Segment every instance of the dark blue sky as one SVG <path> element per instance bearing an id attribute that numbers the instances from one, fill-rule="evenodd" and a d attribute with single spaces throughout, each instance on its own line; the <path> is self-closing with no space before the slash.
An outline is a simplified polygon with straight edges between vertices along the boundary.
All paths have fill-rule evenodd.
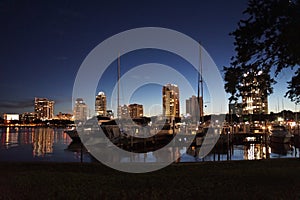
<path id="1" fill-rule="evenodd" d="M 76 74 L 83 60 L 92 49 L 107 38 L 123 31 L 134 28 L 151 26 L 169 28 L 183 33 L 202 43 L 219 68 L 229 64 L 230 58 L 234 55 L 233 38 L 227 34 L 236 29 L 238 21 L 243 18 L 242 13 L 247 6 L 247 1 L 243 0 L 225 1 L 218 0 L 206 1 L 109 1 L 104 2 L 96 1 L 15 1 L 5 0 L 0 2 L 0 21 L 1 25 L 0 38 L 0 58 L 1 64 L 0 83 L 0 113 L 14 112 L 21 113 L 25 111 L 33 111 L 33 97 L 45 97 L 55 101 L 55 113 L 61 112 L 72 112 L 72 88 Z M 151 54 L 143 60 L 138 60 L 139 64 L 151 61 Z M 163 56 L 154 57 L 152 53 L 153 60 L 164 63 Z"/>

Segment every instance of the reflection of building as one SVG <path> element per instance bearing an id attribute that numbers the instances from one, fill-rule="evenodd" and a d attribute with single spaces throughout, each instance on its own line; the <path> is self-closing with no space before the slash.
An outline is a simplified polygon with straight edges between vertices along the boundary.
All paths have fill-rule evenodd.
<path id="1" fill-rule="evenodd" d="M 49 100 L 46 98 L 35 98 L 35 105 L 34 110 L 37 116 L 37 119 L 45 120 L 50 119 L 52 119 L 54 114 L 54 101 L 50 100 Z"/>
<path id="2" fill-rule="evenodd" d="M 179 103 L 179 89 L 177 85 L 173 84 L 168 84 L 164 86 L 163 87 L 162 91 L 163 99 L 163 115 L 171 120 L 175 118 L 180 116 Z"/>
<path id="3" fill-rule="evenodd" d="M 32 138 L 33 150 L 33 156 L 43 156 L 48 153 L 52 153 L 53 151 L 54 135 L 54 131 L 53 129 L 49 129 L 39 128 L 41 129 L 36 129 L 36 130 L 33 134 Z"/>
<path id="4" fill-rule="evenodd" d="M 194 121 L 198 121 L 200 120 L 200 116 L 203 116 L 203 101 L 202 97 L 199 97 L 199 104 L 197 97 L 193 95 L 193 96 L 186 100 L 186 114 L 188 114 L 190 115 L 192 120 Z"/>
<path id="5" fill-rule="evenodd" d="M 136 118 L 143 117 L 143 105 L 135 104 L 130 104 L 128 107 L 128 111 L 131 118 Z"/>
<path id="6" fill-rule="evenodd" d="M 19 131 L 15 131 L 10 129 L 10 127 L 6 127 L 6 128 L 5 132 L 3 128 L 3 132 L 4 131 L 1 135 L 0 142 L 1 142 L 1 146 L 2 146 L 8 149 L 8 148 L 15 147 L 15 145 L 19 143 Z"/>
<path id="7" fill-rule="evenodd" d="M 83 100 L 82 98 L 77 98 L 75 102 L 74 108 L 73 113 L 74 111 L 74 119 L 80 121 L 85 121 L 87 120 L 87 116 L 88 108 L 86 104 Z"/>
<path id="8" fill-rule="evenodd" d="M 104 93 L 105 92 L 99 92 L 97 96 L 96 95 L 95 108 L 96 114 L 99 116 L 106 116 L 106 97 Z"/>
<path id="9" fill-rule="evenodd" d="M 247 160 L 251 160 L 264 159 L 269 158 L 270 152 L 270 147 L 268 148 L 261 144 L 256 144 L 250 143 L 249 145 L 245 145 L 244 148 L 244 159 Z"/>
<path id="10" fill-rule="evenodd" d="M 243 88 L 242 96 L 243 108 L 243 114 L 268 114 L 268 98 L 266 89 L 262 89 L 262 87 L 259 83 L 259 79 L 263 79 L 263 77 L 259 77 L 263 75 L 262 70 L 257 73 L 253 72 L 249 72 L 243 75 L 243 82 L 241 85 Z"/>

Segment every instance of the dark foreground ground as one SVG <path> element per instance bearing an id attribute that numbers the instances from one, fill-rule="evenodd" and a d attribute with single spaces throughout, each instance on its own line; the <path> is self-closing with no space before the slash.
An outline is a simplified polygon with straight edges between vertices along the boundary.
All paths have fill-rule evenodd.
<path id="1" fill-rule="evenodd" d="M 280 159 L 278 160 L 241 161 L 174 164 L 155 172 L 140 174 L 131 174 L 116 171 L 100 164 L 60 163 L 0 163 L 0 199 L 135 199 L 237 199 L 300 199 L 300 159 Z"/>

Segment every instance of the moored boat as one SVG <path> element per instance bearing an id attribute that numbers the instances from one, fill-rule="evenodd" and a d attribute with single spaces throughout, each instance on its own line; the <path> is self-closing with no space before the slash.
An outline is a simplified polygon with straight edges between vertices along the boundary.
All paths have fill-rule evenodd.
<path id="1" fill-rule="evenodd" d="M 288 151 L 292 150 L 291 149 L 291 145 L 288 143 L 278 143 L 272 142 L 274 143 L 270 143 L 271 153 L 274 153 L 280 155 L 287 155 Z"/>
<path id="2" fill-rule="evenodd" d="M 81 141 L 78 133 L 76 129 L 75 128 L 73 129 L 68 129 L 64 131 L 74 142 L 80 142 Z"/>
<path id="3" fill-rule="evenodd" d="M 287 143 L 291 142 L 291 139 L 293 136 L 284 126 L 280 125 L 273 125 L 270 131 L 271 132 L 270 137 L 270 142 L 279 143 Z"/>

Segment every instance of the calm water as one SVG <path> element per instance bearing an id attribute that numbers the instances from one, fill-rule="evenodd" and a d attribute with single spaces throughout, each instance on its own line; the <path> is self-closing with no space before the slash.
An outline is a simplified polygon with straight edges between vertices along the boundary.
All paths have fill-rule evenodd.
<path id="1" fill-rule="evenodd" d="M 0 161 L 28 161 L 65 162 L 81 162 L 81 157 L 80 144 L 72 143 L 72 141 L 67 134 L 64 133 L 63 129 L 43 128 L 24 128 L 8 127 L 6 128 L 0 128 Z M 179 148 L 171 152 L 175 152 L 176 155 L 181 155 L 179 162 L 198 162 L 207 161 L 230 160 L 248 160 L 272 158 L 283 158 L 300 157 L 299 149 L 289 144 L 285 145 L 271 145 L 266 147 L 265 144 L 259 143 L 250 143 L 243 145 L 234 145 L 228 148 L 223 146 L 217 147 L 208 155 L 205 158 L 201 159 L 197 157 L 198 148 Z M 154 162 L 158 160 L 157 154 L 150 152 L 134 157 L 127 158 L 125 157 L 121 158 L 122 162 L 134 161 L 141 162 Z M 93 160 L 88 153 L 83 153 L 83 162 L 93 162 Z"/>
<path id="2" fill-rule="evenodd" d="M 63 129 L 43 128 L 26 128 L 9 127 L 5 128 L 0 128 L 0 136 L 1 140 L 0 147 L 0 161 L 39 161 L 62 162 L 81 162 L 81 154 L 80 149 L 70 150 L 71 142 L 72 141 L 67 134 L 64 133 Z M 92 160 L 88 154 L 84 154 L 83 159 L 84 162 L 89 162 Z"/>

